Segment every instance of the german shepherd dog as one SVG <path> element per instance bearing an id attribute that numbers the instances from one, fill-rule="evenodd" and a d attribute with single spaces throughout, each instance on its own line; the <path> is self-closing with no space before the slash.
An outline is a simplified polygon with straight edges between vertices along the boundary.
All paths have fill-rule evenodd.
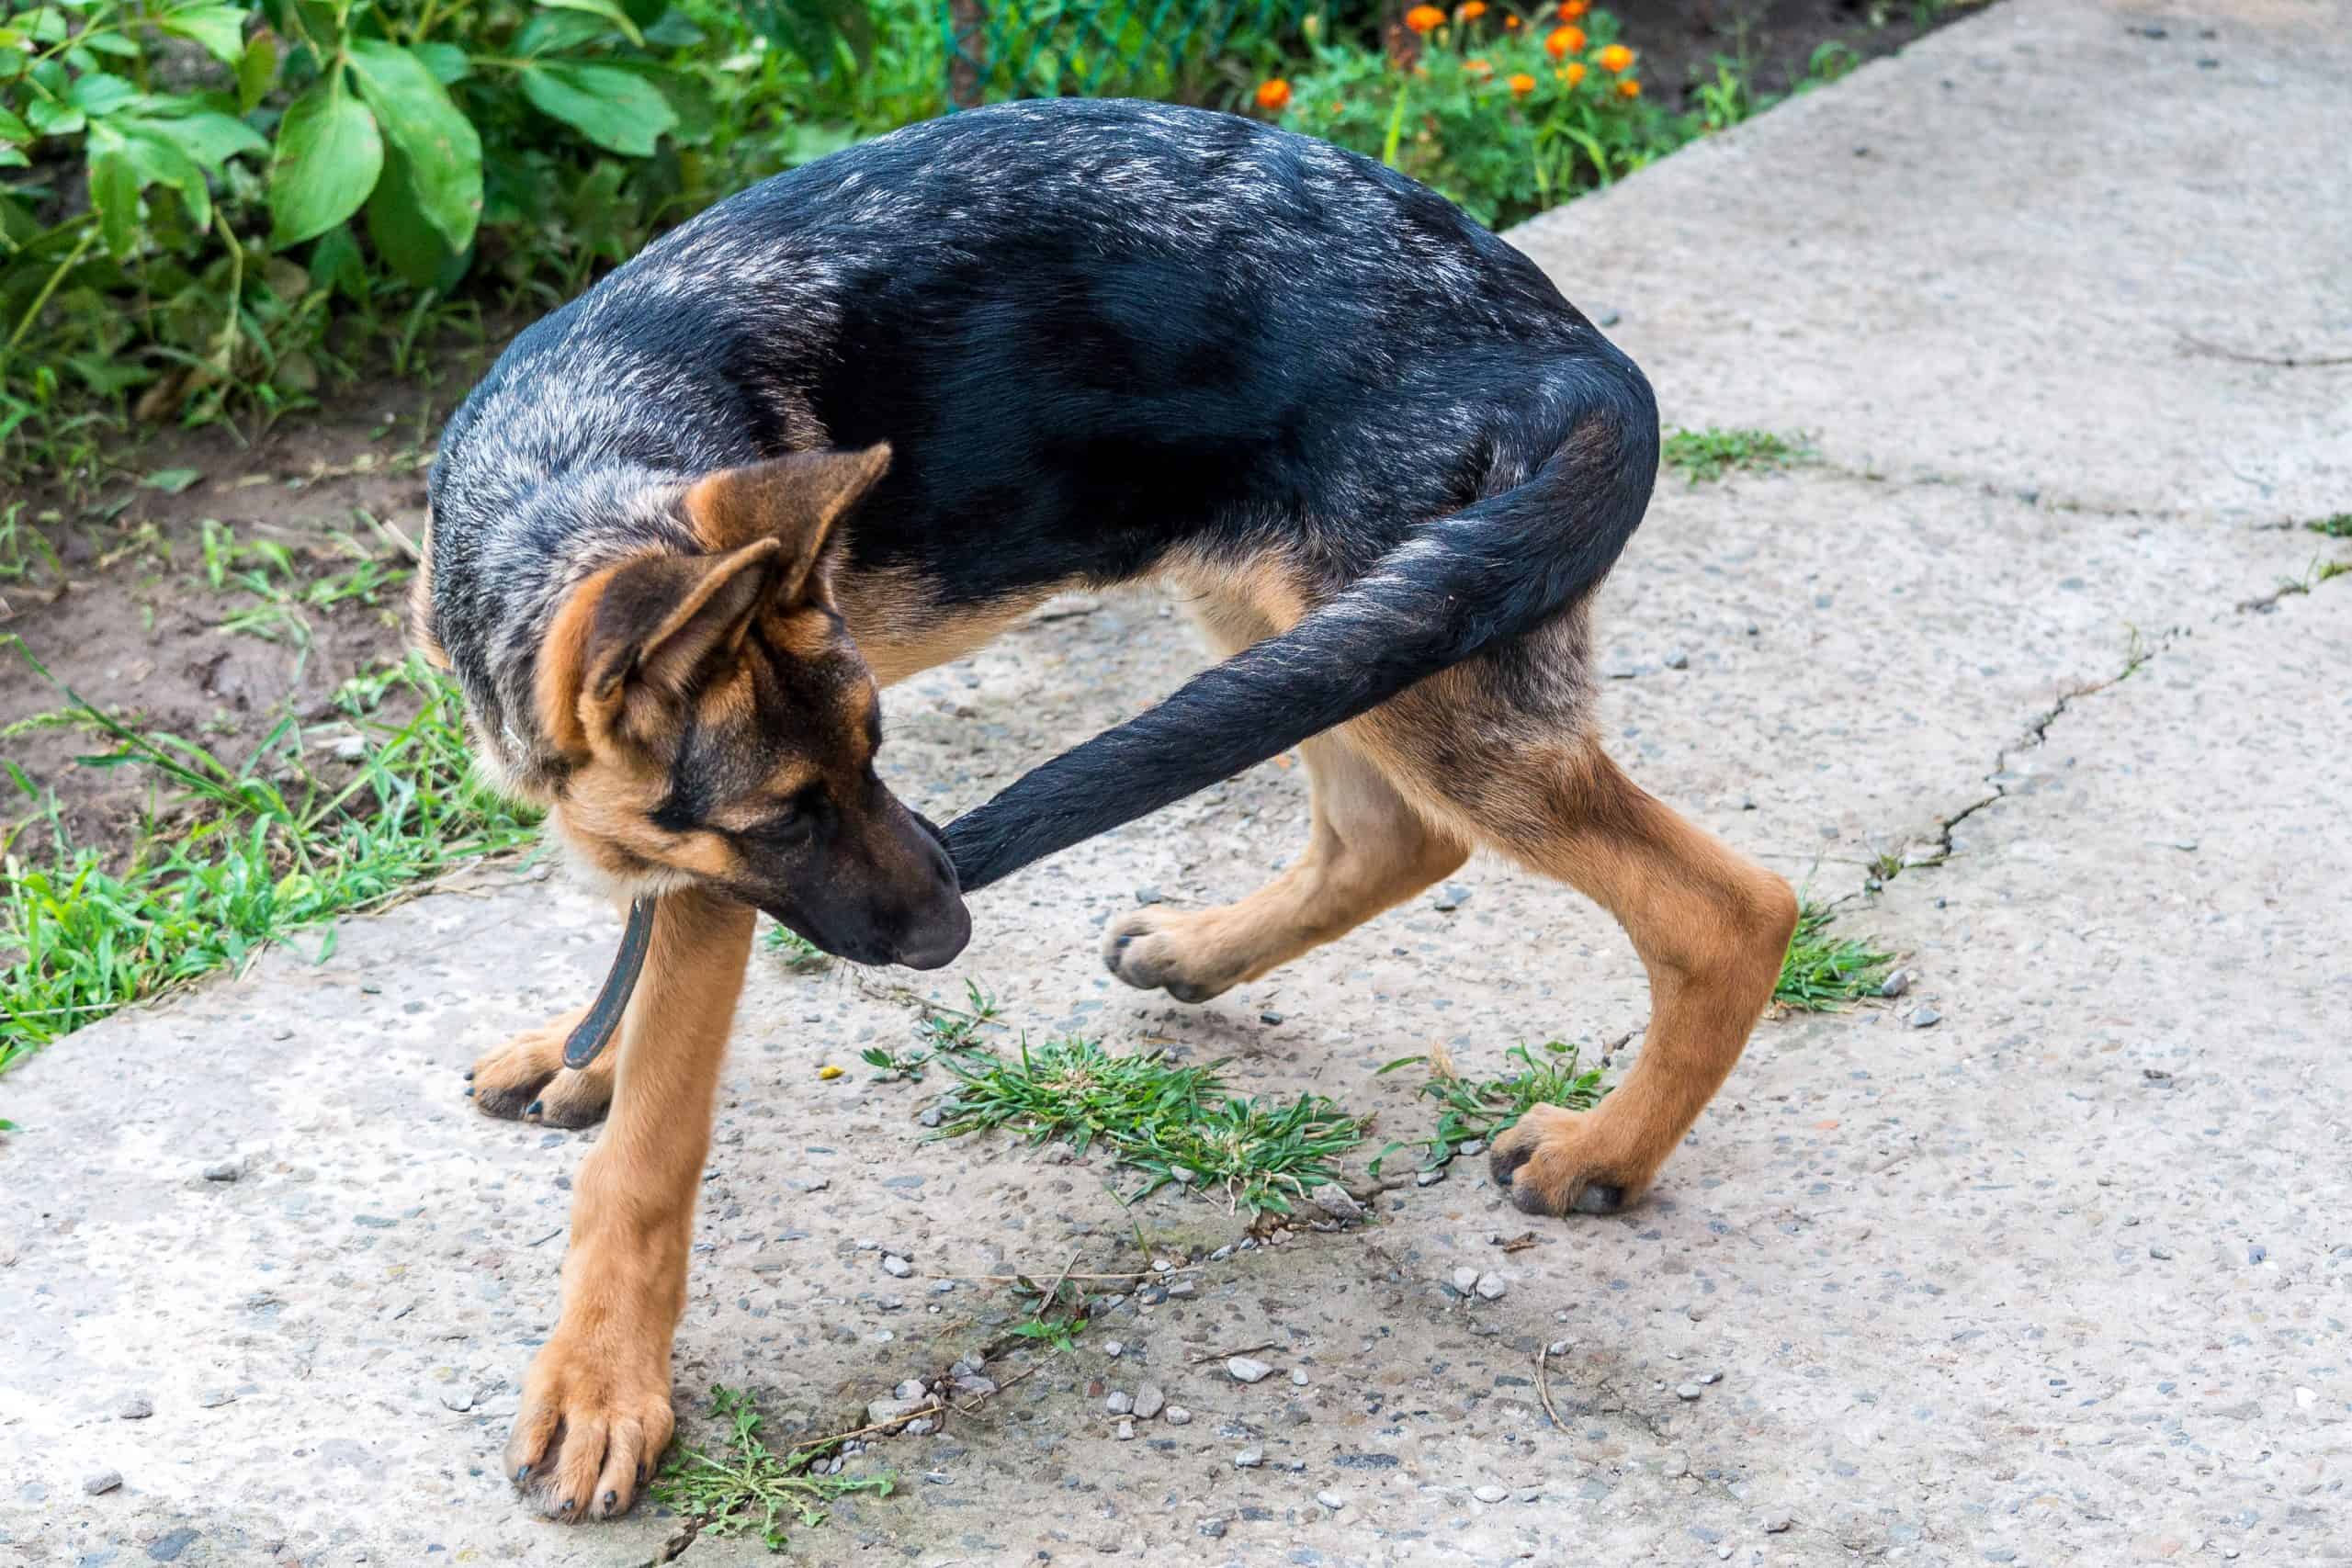
<path id="1" fill-rule="evenodd" d="M 1596 744 L 1588 604 L 1644 514 L 1659 456 L 1656 404 L 1643 377 L 1529 260 L 1433 193 L 1366 159 L 1243 118 L 1157 105 L 1067 100 L 987 108 L 910 128 L 763 183 L 707 210 L 520 336 L 447 425 L 431 479 L 431 536 L 415 613 L 418 642 L 461 681 L 482 761 L 515 795 L 544 803 L 561 839 L 621 898 L 658 894 L 644 969 L 610 1053 L 582 1070 L 562 1066 L 570 1013 L 481 1057 L 469 1090 L 491 1115 L 611 1125 L 579 1169 L 559 1324 L 531 1364 L 505 1463 L 514 1483 L 559 1517 L 626 1510 L 672 1434 L 670 1365 L 717 1078 L 759 910 L 846 960 L 932 968 L 956 957 L 970 931 L 963 895 L 1296 746 L 1311 776 L 1312 838 L 1268 886 L 1222 908 L 1138 908 L 1110 925 L 1102 957 L 1122 981 L 1197 1003 L 1331 940 L 1452 873 L 1480 845 L 1583 891 L 1620 919 L 1649 973 L 1654 1010 L 1637 1063 L 1595 1111 L 1538 1107 L 1494 1145 L 1492 1176 L 1530 1213 L 1610 1213 L 1641 1193 L 1727 1075 L 1770 996 L 1797 912 L 1792 891 L 1637 788 Z M 1158 706 L 1044 764 L 943 832 L 899 801 L 876 776 L 879 688 L 972 650 L 1057 592 L 1152 580 L 1179 591 L 1223 658 Z"/>

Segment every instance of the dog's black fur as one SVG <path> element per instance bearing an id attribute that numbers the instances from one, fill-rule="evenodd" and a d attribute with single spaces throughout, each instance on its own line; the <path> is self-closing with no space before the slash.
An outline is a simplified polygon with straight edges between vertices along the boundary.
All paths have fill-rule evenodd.
<path id="1" fill-rule="evenodd" d="M 1238 117 L 1155 105 L 1061 100 L 989 108 L 913 127 L 769 181 L 714 207 L 520 336 L 447 426 L 433 476 L 432 597 L 424 622 L 465 683 L 486 751 L 517 787 L 560 795 L 562 768 L 532 716 L 533 661 L 563 592 L 600 567 L 648 549 L 693 550 L 678 496 L 696 476 L 795 450 L 889 443 L 895 460 L 848 525 L 844 574 L 899 570 L 940 615 L 1055 584 L 1109 584 L 1145 575 L 1180 554 L 1214 566 L 1278 561 L 1309 610 L 1295 626 L 1199 675 L 1162 705 L 1038 768 L 946 830 L 957 874 L 967 891 L 1268 758 L 1469 657 L 1486 654 L 1506 682 L 1554 677 L 1513 667 L 1515 639 L 1575 606 L 1610 569 L 1644 513 L 1657 465 L 1657 412 L 1645 378 L 1525 257 L 1423 186 L 1362 157 Z"/>

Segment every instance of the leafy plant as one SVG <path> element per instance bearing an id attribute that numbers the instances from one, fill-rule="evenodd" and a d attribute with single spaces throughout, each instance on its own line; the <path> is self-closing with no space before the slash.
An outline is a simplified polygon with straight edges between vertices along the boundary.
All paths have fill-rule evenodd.
<path id="1" fill-rule="evenodd" d="M 1000 1126 L 1023 1134 L 1032 1145 L 1065 1138 L 1081 1154 L 1100 1142 L 1124 1165 L 1143 1172 L 1148 1183 L 1125 1201 L 1135 1201 L 1170 1183 L 1223 1193 L 1229 1206 L 1257 1214 L 1289 1213 L 1294 1200 L 1341 1179 L 1334 1162 L 1362 1143 L 1362 1124 L 1321 1096 L 1303 1095 L 1290 1105 L 1270 1105 L 1225 1094 L 1216 1068 L 1171 1065 L 1161 1053 L 1114 1056 L 1096 1042 L 1065 1038 L 1033 1049 L 1024 1040 L 1016 1061 L 961 1053 L 938 1058 L 961 1081 L 943 1109 L 942 1138 Z"/>
<path id="2" fill-rule="evenodd" d="M 1390 1143 L 1369 1168 L 1376 1178 L 1387 1155 L 1408 1146 L 1423 1150 L 1422 1169 L 1432 1169 L 1452 1160 L 1466 1144 L 1491 1140 L 1511 1127 L 1536 1104 L 1550 1104 L 1580 1111 L 1593 1108 L 1604 1095 L 1601 1067 L 1580 1068 L 1578 1047 L 1557 1040 L 1545 1043 L 1537 1053 L 1522 1043 L 1509 1048 L 1505 1056 L 1520 1064 L 1520 1071 L 1478 1082 L 1461 1077 L 1444 1058 L 1420 1055 L 1393 1060 L 1378 1070 L 1384 1074 L 1423 1064 L 1432 1069 L 1418 1092 L 1438 1102 L 1439 1124 L 1428 1139 Z"/>
<path id="3" fill-rule="evenodd" d="M 1810 454 L 1803 440 L 1760 430 L 1708 428 L 1702 430 L 1677 429 L 1665 434 L 1661 454 L 1663 464 L 1682 473 L 1690 484 L 1717 480 L 1729 471 L 1768 471 L 1789 468 Z"/>
<path id="4" fill-rule="evenodd" d="M 1872 949 L 1867 942 L 1828 934 L 1832 910 L 1804 899 L 1774 991 L 1774 1002 L 1792 1010 L 1814 1012 L 1833 1011 L 1850 1001 L 1877 994 L 1894 959 L 1892 954 Z"/>
<path id="5" fill-rule="evenodd" d="M 787 1448 L 781 1457 L 769 1449 L 759 1432 L 764 1419 L 749 1395 L 722 1384 L 712 1387 L 712 1414 L 726 1426 L 726 1435 L 715 1451 L 680 1445 L 672 1452 L 650 1490 L 654 1502 L 698 1520 L 700 1533 L 719 1540 L 755 1532 L 770 1551 L 783 1551 L 787 1545 L 786 1527 L 816 1528 L 826 1521 L 825 1505 L 854 1493 L 888 1496 L 896 1483 L 892 1472 L 868 1475 L 813 1475 L 808 1468 L 839 1445 L 835 1438 Z"/>

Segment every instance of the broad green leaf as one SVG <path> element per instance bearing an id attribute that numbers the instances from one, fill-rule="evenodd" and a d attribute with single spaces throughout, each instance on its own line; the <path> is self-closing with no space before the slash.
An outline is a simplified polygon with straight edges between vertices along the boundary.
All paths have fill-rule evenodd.
<path id="1" fill-rule="evenodd" d="M 168 141 L 209 170 L 218 174 L 229 158 L 245 152 L 260 153 L 268 152 L 268 141 L 242 120 L 213 111 L 202 111 L 171 119 L 121 118 L 112 122 L 127 133 L 136 131 Z"/>
<path id="2" fill-rule="evenodd" d="M 67 94 L 68 101 L 90 116 L 100 117 L 123 107 L 140 96 L 135 85 L 123 77 L 101 72 L 83 75 L 74 80 Z"/>
<path id="3" fill-rule="evenodd" d="M 309 89 L 288 107 L 279 128 L 268 197 L 273 217 L 272 247 L 280 248 L 317 236 L 352 216 L 365 203 L 381 171 L 384 152 L 378 124 L 366 107 L 343 90 L 339 78 L 332 75 Z"/>
<path id="4" fill-rule="evenodd" d="M 322 237 L 312 251 L 309 272 L 314 288 L 334 288 L 354 302 L 365 303 L 369 297 L 364 261 L 348 226 L 339 226 Z"/>
<path id="5" fill-rule="evenodd" d="M 471 73 L 471 65 L 465 51 L 457 45 L 436 40 L 412 45 L 412 51 L 426 66 L 437 81 L 446 85 L 463 80 Z"/>
<path id="6" fill-rule="evenodd" d="M 405 155 L 415 207 L 447 242 L 451 252 L 462 252 L 470 244 L 482 206 L 481 149 L 479 135 L 424 62 L 407 50 L 382 40 L 353 38 L 348 44 L 352 70 L 386 137 Z"/>
<path id="7" fill-rule="evenodd" d="M 77 45 L 95 53 L 110 55 L 117 58 L 134 59 L 139 57 L 141 51 L 135 42 L 117 32 L 109 30 L 97 30 L 84 33 L 76 41 Z"/>
<path id="8" fill-rule="evenodd" d="M 259 104 L 276 80 L 278 56 L 275 36 L 266 31 L 256 33 L 248 44 L 236 67 L 239 108 L 241 112 L 249 112 Z"/>
<path id="9" fill-rule="evenodd" d="M 165 32 L 195 41 L 223 64 L 237 65 L 243 49 L 243 29 L 248 8 L 231 5 L 200 5 L 162 14 L 154 17 L 157 26 Z"/>
<path id="10" fill-rule="evenodd" d="M 706 42 L 707 35 L 682 9 L 673 5 L 662 12 L 658 18 L 645 28 L 644 37 L 648 46 L 669 50 L 692 48 Z"/>
<path id="11" fill-rule="evenodd" d="M 87 119 L 82 110 L 60 100 L 36 96 L 25 104 L 25 117 L 34 130 L 42 135 L 62 136 L 75 134 L 86 129 Z"/>
<path id="12" fill-rule="evenodd" d="M 91 203 L 99 215 L 101 233 L 111 254 L 119 260 L 130 254 L 139 229 L 139 178 L 128 157 L 119 149 L 95 152 L 88 169 Z"/>
<path id="13" fill-rule="evenodd" d="M 211 201 L 203 169 L 182 148 L 158 132 L 171 122 L 126 121 L 114 123 L 120 131 L 120 147 L 143 186 L 159 183 L 179 193 L 193 226 L 199 231 L 210 227 L 212 211 Z"/>
<path id="14" fill-rule="evenodd" d="M 34 139 L 34 132 L 25 121 L 4 107 L 0 107 L 0 141 L 14 143 L 27 143 Z"/>
<path id="15" fill-rule="evenodd" d="M 29 162 L 23 152 L 14 145 L 0 144 L 0 167 L 29 167 Z"/>
<path id="16" fill-rule="evenodd" d="M 379 256 L 402 279 L 420 290 L 441 284 L 459 257 L 419 205 L 414 162 L 396 147 L 388 150 L 386 167 L 367 206 L 367 227 L 371 243 Z"/>
<path id="17" fill-rule="evenodd" d="M 537 13 L 516 36 L 513 52 L 526 58 L 562 52 L 612 31 L 605 21 L 594 16 L 577 12 L 547 10 Z"/>
<path id="18" fill-rule="evenodd" d="M 141 481 L 143 486 L 170 494 L 181 493 L 203 477 L 201 470 L 191 468 L 166 468 L 149 472 Z"/>
<path id="19" fill-rule="evenodd" d="M 674 127 L 677 116 L 659 92 L 640 75 L 616 67 L 569 62 L 541 62 L 521 73 L 526 96 L 543 112 L 574 128 L 596 145 L 635 157 L 652 154 L 661 135 Z"/>
<path id="20" fill-rule="evenodd" d="M 603 18 L 614 28 L 622 32 L 631 43 L 642 47 L 645 38 L 639 26 L 616 0 L 539 0 L 548 8 L 584 13 Z"/>

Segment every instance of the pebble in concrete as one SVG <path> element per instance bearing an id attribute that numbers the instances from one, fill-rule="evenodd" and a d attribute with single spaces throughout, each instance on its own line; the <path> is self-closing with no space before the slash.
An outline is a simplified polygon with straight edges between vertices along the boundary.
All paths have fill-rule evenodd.
<path id="1" fill-rule="evenodd" d="M 1227 1359 L 1225 1364 L 1229 1374 L 1235 1381 L 1247 1384 L 1254 1384 L 1268 1377 L 1274 1370 L 1270 1364 L 1246 1356 L 1235 1356 Z"/>
<path id="2" fill-rule="evenodd" d="M 85 1494 L 93 1496 L 105 1495 L 121 1486 L 123 1480 L 121 1473 L 116 1470 L 106 1470 L 88 1476 L 82 1482 L 82 1489 Z"/>

